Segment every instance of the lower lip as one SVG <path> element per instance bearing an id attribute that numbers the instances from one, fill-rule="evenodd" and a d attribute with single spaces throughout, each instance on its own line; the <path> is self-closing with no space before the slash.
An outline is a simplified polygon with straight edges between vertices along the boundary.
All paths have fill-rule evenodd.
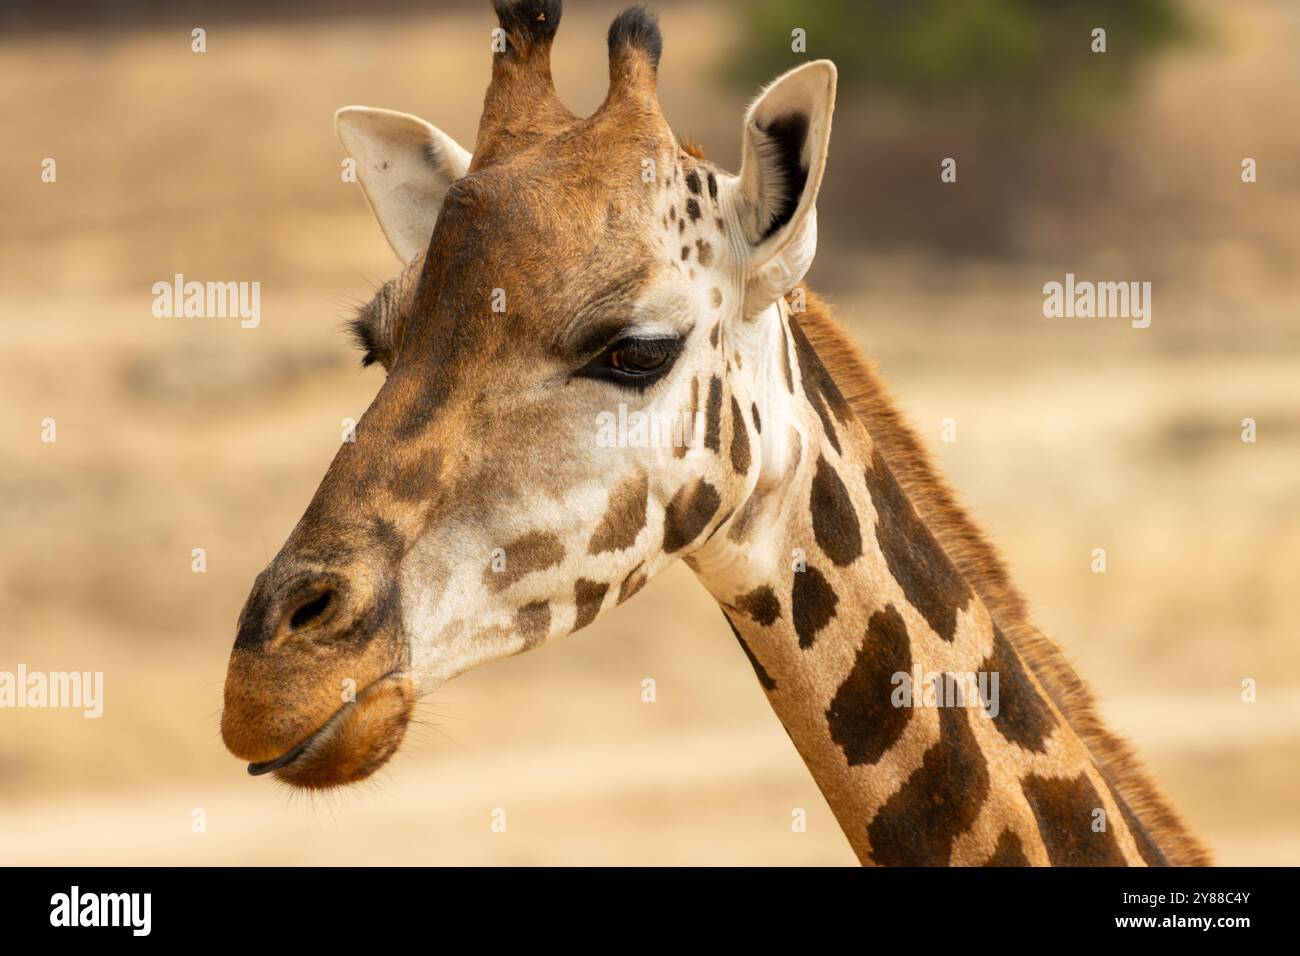
<path id="1" fill-rule="evenodd" d="M 286 753 L 275 759 L 258 763 L 249 763 L 247 769 L 249 774 L 253 776 L 260 776 L 288 765 L 298 758 L 312 742 L 319 738 L 333 722 L 333 717 L 326 725 Z"/>
<path id="2" fill-rule="evenodd" d="M 344 714 L 365 699 L 372 689 L 379 686 L 389 679 L 395 676 L 397 672 L 393 671 L 378 679 L 364 689 L 354 702 L 346 703 L 329 718 L 324 725 L 301 742 L 279 757 L 267 761 L 247 764 L 247 772 L 252 776 L 260 776 L 288 766 L 300 757 L 312 743 L 326 736 Z"/>

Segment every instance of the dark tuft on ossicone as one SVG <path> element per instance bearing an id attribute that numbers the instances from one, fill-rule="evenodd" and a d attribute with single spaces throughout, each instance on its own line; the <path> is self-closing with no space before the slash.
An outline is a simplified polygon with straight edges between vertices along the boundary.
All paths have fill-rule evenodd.
<path id="1" fill-rule="evenodd" d="M 622 11 L 611 24 L 608 35 L 608 46 L 611 59 L 616 56 L 617 51 L 625 47 L 632 47 L 647 53 L 653 67 L 657 72 L 662 50 L 662 37 L 657 16 L 643 5 L 639 4 Z"/>
<path id="2" fill-rule="evenodd" d="M 555 36 L 562 15 L 562 0 L 493 0 L 493 5 L 500 25 L 505 31 L 509 40 L 507 54 L 517 54 L 516 46 L 527 47 L 540 40 L 547 47 Z"/>

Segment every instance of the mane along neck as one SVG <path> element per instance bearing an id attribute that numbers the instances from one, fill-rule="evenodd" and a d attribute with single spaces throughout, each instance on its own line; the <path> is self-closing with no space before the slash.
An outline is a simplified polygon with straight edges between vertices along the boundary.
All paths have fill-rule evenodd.
<path id="1" fill-rule="evenodd" d="M 1209 855 L 1158 790 L 1127 743 L 1110 731 L 1099 717 L 1093 696 L 1058 647 L 1030 623 L 1026 600 L 1011 581 L 1004 562 L 984 534 L 957 501 L 954 494 L 935 467 L 926 448 L 902 416 L 870 362 L 847 331 L 833 317 L 827 303 L 802 285 L 806 310 L 793 317 L 869 435 L 918 514 L 961 575 L 980 598 L 991 617 L 1083 743 L 1113 793 L 1135 817 L 1170 865 L 1209 865 Z"/>

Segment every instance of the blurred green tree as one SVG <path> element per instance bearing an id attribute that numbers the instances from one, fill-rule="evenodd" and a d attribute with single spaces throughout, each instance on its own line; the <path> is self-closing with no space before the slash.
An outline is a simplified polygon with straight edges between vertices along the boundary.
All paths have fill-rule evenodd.
<path id="1" fill-rule="evenodd" d="M 1132 87 L 1139 65 L 1154 52 L 1192 36 L 1191 19 L 1176 0 L 798 0 L 749 0 L 737 6 L 741 27 L 740 40 L 729 59 L 727 71 L 731 80 L 751 87 L 807 59 L 826 57 L 837 62 L 842 88 L 873 92 L 906 106 L 976 126 L 1028 125 L 1052 127 L 1106 115 Z M 1093 52 L 1093 29 L 1105 29 L 1106 52 Z M 793 32 L 805 30 L 806 51 L 794 51 Z"/>

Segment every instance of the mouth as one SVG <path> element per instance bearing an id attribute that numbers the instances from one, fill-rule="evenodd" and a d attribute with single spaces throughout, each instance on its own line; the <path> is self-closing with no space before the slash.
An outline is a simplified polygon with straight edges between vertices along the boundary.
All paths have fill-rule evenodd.
<path id="1" fill-rule="evenodd" d="M 260 776 L 290 765 L 302 755 L 314 743 L 327 737 L 347 710 L 356 705 L 350 702 L 345 704 L 320 728 L 304 740 L 279 757 L 264 762 L 250 762 L 247 766 L 248 773 L 252 776 Z"/>
<path id="2" fill-rule="evenodd" d="M 253 777 L 275 772 L 277 779 L 295 786 L 310 789 L 324 789 L 358 781 L 369 776 L 389 759 L 401 743 L 414 706 L 414 692 L 410 679 L 394 671 L 366 686 L 354 701 L 344 703 L 322 726 L 281 755 L 270 760 L 248 763 L 247 771 Z"/>

